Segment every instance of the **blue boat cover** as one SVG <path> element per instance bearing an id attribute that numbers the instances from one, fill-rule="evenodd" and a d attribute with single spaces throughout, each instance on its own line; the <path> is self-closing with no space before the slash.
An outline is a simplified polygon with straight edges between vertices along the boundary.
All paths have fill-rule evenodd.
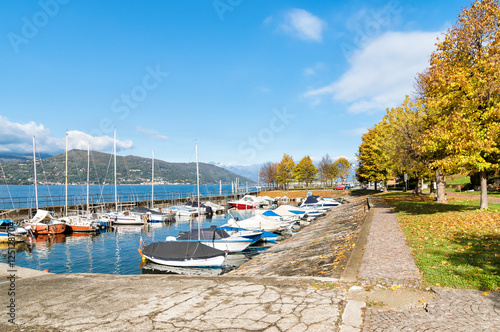
<path id="1" fill-rule="evenodd" d="M 10 219 L 0 219 L 0 225 L 6 225 L 10 223 L 12 223 L 14 222 Z"/>
<path id="2" fill-rule="evenodd" d="M 273 211 L 269 210 L 265 212 L 262 214 L 269 217 L 281 217 L 281 216 Z"/>

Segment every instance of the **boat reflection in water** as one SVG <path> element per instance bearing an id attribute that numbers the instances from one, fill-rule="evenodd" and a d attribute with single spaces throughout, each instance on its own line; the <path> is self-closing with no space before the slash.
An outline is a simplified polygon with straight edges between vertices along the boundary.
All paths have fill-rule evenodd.
<path id="1" fill-rule="evenodd" d="M 65 243 L 66 241 L 66 235 L 64 234 L 55 234 L 51 235 L 38 235 L 35 239 L 35 243 L 37 247 L 44 247 L 49 248 L 57 244 Z"/>
<path id="2" fill-rule="evenodd" d="M 22 242 L 10 243 L 2 242 L 4 243 L 0 243 L 0 257 L 5 257 L 6 259 L 10 256 L 12 256 L 12 252 L 18 253 L 23 252 L 25 251 L 29 253 L 32 249 L 31 245 L 26 242 Z"/>

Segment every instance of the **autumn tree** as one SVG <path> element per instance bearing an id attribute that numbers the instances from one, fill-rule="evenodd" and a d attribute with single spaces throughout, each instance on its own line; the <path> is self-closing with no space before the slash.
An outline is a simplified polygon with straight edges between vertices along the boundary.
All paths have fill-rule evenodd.
<path id="1" fill-rule="evenodd" d="M 487 183 L 488 173 L 499 168 L 500 106 L 500 8 L 497 0 L 478 0 L 471 3 L 470 7 L 463 10 L 459 16 L 457 23 L 445 33 L 444 40 L 437 43 L 437 49 L 431 56 L 429 69 L 418 77 L 418 86 L 428 110 L 426 121 L 427 128 L 422 150 L 436 157 L 431 165 L 441 171 L 453 172 L 466 170 L 478 173 L 481 179 L 481 209 L 487 208 Z"/>
<path id="2" fill-rule="evenodd" d="M 425 128 L 424 123 L 425 107 L 421 100 L 412 101 L 408 95 L 405 100 L 399 107 L 388 109 L 383 121 L 387 122 L 387 126 L 388 130 L 387 134 L 389 143 L 388 145 L 393 172 L 400 175 L 407 174 L 411 177 L 417 179 L 417 183 L 416 194 L 422 194 L 422 186 L 424 178 L 430 178 L 434 175 L 429 167 L 430 162 L 427 154 L 422 151 L 418 148 L 422 140 Z"/>
<path id="3" fill-rule="evenodd" d="M 285 153 L 282 159 L 277 168 L 277 182 L 278 184 L 282 184 L 284 189 L 286 190 L 288 185 L 288 183 L 292 181 L 294 172 L 295 164 L 292 157 L 286 154 Z"/>
<path id="4" fill-rule="evenodd" d="M 314 166 L 310 157 L 309 156 L 305 156 L 295 167 L 294 174 L 295 179 L 299 182 L 305 182 L 306 184 L 306 188 L 308 188 L 309 184 L 313 182 L 317 173 L 318 173 L 318 169 Z"/>
<path id="5" fill-rule="evenodd" d="M 382 122 L 370 129 L 362 137 L 362 142 L 359 147 L 357 155 L 358 163 L 358 167 L 356 170 L 356 176 L 359 182 L 375 182 L 375 189 L 377 189 L 377 182 L 382 181 L 386 184 L 388 178 L 391 173 L 391 165 L 387 146 L 386 127 L 387 125 Z"/>
<path id="6" fill-rule="evenodd" d="M 260 170 L 259 175 L 263 182 L 267 185 L 275 187 L 275 186 L 277 182 L 277 175 L 278 163 L 267 162 L 262 165 Z"/>
<path id="7" fill-rule="evenodd" d="M 337 170 L 337 177 L 340 177 L 343 184 L 345 182 L 349 175 L 351 166 L 348 160 L 344 158 L 340 158 L 335 161 L 333 165 Z"/>

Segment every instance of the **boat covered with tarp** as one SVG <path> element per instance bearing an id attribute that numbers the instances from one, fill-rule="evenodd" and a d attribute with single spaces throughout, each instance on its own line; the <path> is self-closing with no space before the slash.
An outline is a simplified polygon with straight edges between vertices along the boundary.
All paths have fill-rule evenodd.
<path id="1" fill-rule="evenodd" d="M 141 254 L 146 258 L 154 263 L 172 266 L 185 267 L 220 267 L 225 262 L 226 252 L 214 248 L 199 242 L 176 241 L 156 242 L 150 244 L 143 248 Z"/>

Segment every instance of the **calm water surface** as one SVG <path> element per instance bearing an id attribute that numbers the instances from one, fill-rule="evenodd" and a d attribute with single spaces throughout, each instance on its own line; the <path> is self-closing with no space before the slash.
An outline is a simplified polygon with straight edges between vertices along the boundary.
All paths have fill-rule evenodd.
<path id="1" fill-rule="evenodd" d="M 190 219 L 183 219 L 177 218 L 176 222 L 172 224 L 161 223 L 144 226 L 120 226 L 108 231 L 93 235 L 93 234 L 76 233 L 72 235 L 38 236 L 35 243 L 31 246 L 22 243 L 16 248 L 15 265 L 38 270 L 48 269 L 54 273 L 101 273 L 123 275 L 129 275 L 147 273 L 171 273 L 164 267 L 149 263 L 140 268 L 141 257 L 137 250 L 140 242 L 146 240 L 147 244 L 158 241 L 163 241 L 168 236 L 176 236 L 181 231 L 190 230 Z M 239 254 L 229 254 L 226 263 L 225 269 L 230 269 L 241 264 L 269 247 L 270 244 L 251 248 Z M 202 227 L 219 226 L 225 224 L 230 217 L 229 215 L 219 215 L 209 219 L 202 218 Z M 1 262 L 7 263 L 7 248 L 5 245 L 1 250 Z M 249 217 L 251 213 L 244 216 Z"/>

